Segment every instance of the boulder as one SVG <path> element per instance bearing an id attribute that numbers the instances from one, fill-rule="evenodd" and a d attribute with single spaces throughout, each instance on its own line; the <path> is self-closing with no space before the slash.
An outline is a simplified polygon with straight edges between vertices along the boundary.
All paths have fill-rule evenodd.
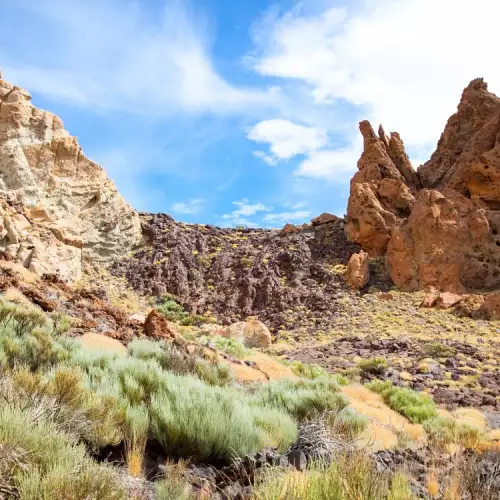
<path id="1" fill-rule="evenodd" d="M 339 221 L 342 220 L 338 217 L 332 214 L 326 212 L 312 219 L 311 222 L 314 226 L 325 224 L 331 222 Z"/>
<path id="2" fill-rule="evenodd" d="M 267 327 L 257 319 L 251 318 L 246 321 L 234 323 L 227 328 L 224 332 L 224 336 L 227 338 L 232 338 L 239 341 L 249 348 L 267 348 L 271 343 L 272 339 L 271 334 Z"/>
<path id="3" fill-rule="evenodd" d="M 426 294 L 420 306 L 420 307 L 429 308 L 447 309 L 453 307 L 459 303 L 464 299 L 464 295 L 455 294 L 448 292 L 430 292 Z"/>
<path id="4" fill-rule="evenodd" d="M 360 253 L 354 254 L 350 258 L 344 277 L 347 283 L 353 288 L 358 290 L 364 288 L 368 284 L 370 280 L 369 257 L 368 253 L 361 251 Z"/>
<path id="5" fill-rule="evenodd" d="M 290 223 L 287 223 L 282 229 L 280 233 L 280 235 L 284 236 L 285 235 L 298 233 L 300 230 L 298 227 Z"/>
<path id="6" fill-rule="evenodd" d="M 483 303 L 477 312 L 477 316 L 480 317 L 491 320 L 500 320 L 500 292 L 496 292 L 485 296 Z"/>
<path id="7" fill-rule="evenodd" d="M 174 342 L 183 345 L 187 343 L 178 333 L 175 325 L 167 320 L 164 315 L 155 309 L 153 309 L 148 315 L 144 324 L 144 331 L 145 335 L 151 338 L 159 340 L 165 340 L 169 342 Z"/>

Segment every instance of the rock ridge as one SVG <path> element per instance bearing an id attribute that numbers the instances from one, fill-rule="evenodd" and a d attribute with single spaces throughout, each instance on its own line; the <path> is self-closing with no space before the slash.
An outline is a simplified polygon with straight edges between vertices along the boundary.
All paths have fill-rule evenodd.
<path id="1" fill-rule="evenodd" d="M 360 128 L 364 141 L 364 151 L 358 163 L 358 171 L 352 178 L 347 214 L 347 230 L 350 237 L 372 256 L 385 256 L 387 268 L 394 283 L 404 291 L 432 288 L 442 291 L 457 292 L 474 291 L 487 292 L 500 289 L 500 99 L 489 91 L 483 79 L 479 78 L 472 81 L 464 90 L 456 113 L 451 116 L 430 160 L 415 171 L 409 160 L 400 136 L 393 131 L 388 138 L 381 126 L 377 135 L 368 121 L 360 122 Z"/>

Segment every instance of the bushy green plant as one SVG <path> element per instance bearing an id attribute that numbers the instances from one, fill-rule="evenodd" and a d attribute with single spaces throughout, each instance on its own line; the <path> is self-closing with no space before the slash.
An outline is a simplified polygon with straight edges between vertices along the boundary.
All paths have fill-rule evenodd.
<path id="1" fill-rule="evenodd" d="M 405 416 L 414 423 L 423 423 L 428 420 L 437 417 L 438 414 L 436 405 L 429 395 L 406 388 L 396 387 L 390 381 L 382 382 L 378 380 L 374 380 L 366 385 L 369 389 L 380 394 L 385 402 L 389 407 Z"/>
<path id="2" fill-rule="evenodd" d="M 366 360 L 362 360 L 358 365 L 361 371 L 362 372 L 374 375 L 382 375 L 386 372 L 387 368 L 387 362 L 384 358 L 378 357 L 374 357 L 376 358 L 371 358 Z"/>
<path id="3" fill-rule="evenodd" d="M 334 412 L 327 415 L 327 422 L 334 432 L 335 434 L 339 434 L 349 439 L 354 439 L 365 431 L 369 422 L 368 418 L 350 407 L 347 407 L 339 412 Z"/>
<path id="4" fill-rule="evenodd" d="M 425 357 L 438 358 L 446 358 L 454 356 L 456 354 L 456 350 L 453 346 L 448 346 L 436 341 L 437 342 L 430 342 L 424 345 L 423 350 Z"/>
<path id="5" fill-rule="evenodd" d="M 160 299 L 160 303 L 156 307 L 157 310 L 165 316 L 167 320 L 179 323 L 184 326 L 191 326 L 206 323 L 213 323 L 217 320 L 211 316 L 191 315 L 181 305 L 170 297 L 167 296 Z"/>
<path id="6" fill-rule="evenodd" d="M 198 338 L 197 342 L 202 345 L 215 348 L 229 355 L 237 358 L 242 359 L 251 352 L 249 348 L 248 350 L 239 340 L 233 339 L 217 336 L 211 337 L 205 336 Z"/>
<path id="7" fill-rule="evenodd" d="M 0 480 L 0 486 L 11 493 L 13 498 L 17 497 L 28 500 L 66 498 L 77 500 L 85 500 L 89 498 L 100 500 L 119 500 L 125 498 L 125 494 L 119 483 L 117 475 L 109 468 L 98 464 L 86 455 L 85 447 L 77 443 L 73 437 L 61 431 L 56 423 L 50 420 L 45 414 L 10 406 L 3 402 L 0 406 L 0 471 L 4 471 Z"/>
<path id="8" fill-rule="evenodd" d="M 327 377 L 310 380 L 304 379 L 295 381 L 287 380 L 272 382 L 260 387 L 254 395 L 254 400 L 261 405 L 266 405 L 282 409 L 298 420 L 302 420 L 311 417 L 328 410 L 340 410 L 347 405 L 347 401 L 339 392 L 339 387 L 335 380 Z"/>
<path id="9" fill-rule="evenodd" d="M 297 427 L 293 419 L 280 409 L 257 403 L 250 405 L 250 401 L 244 392 L 234 389 L 207 386 L 194 377 L 178 377 L 170 374 L 169 381 L 151 400 L 152 431 L 156 438 L 169 453 L 187 457 L 193 456 L 203 459 L 228 459 L 235 455 L 240 456 L 267 446 L 275 446 L 283 450 L 296 438 Z"/>
<path id="10" fill-rule="evenodd" d="M 331 462 L 332 464 L 312 463 L 305 474 L 298 474 L 292 471 L 275 468 L 265 470 L 258 480 L 253 492 L 252 498 L 256 500 L 353 500 L 412 500 L 412 496 L 407 478 L 401 474 L 391 475 L 377 472 L 372 461 L 366 455 L 354 454 Z"/>
<path id="11" fill-rule="evenodd" d="M 477 446 L 482 439 L 482 435 L 480 430 L 471 426 L 466 424 L 458 423 L 454 418 L 448 417 L 438 417 L 428 420 L 424 424 L 424 428 L 433 444 L 439 446 L 443 446 L 452 443 L 460 444 L 467 448 L 471 448 Z"/>

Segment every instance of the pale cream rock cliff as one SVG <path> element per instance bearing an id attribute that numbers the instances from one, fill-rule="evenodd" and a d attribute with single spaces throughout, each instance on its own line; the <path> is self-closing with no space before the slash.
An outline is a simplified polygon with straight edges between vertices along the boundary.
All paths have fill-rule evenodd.
<path id="1" fill-rule="evenodd" d="M 85 157 L 76 139 L 68 134 L 61 120 L 56 116 L 33 106 L 28 92 L 3 80 L 0 74 L 0 201 L 0 248 L 23 261 L 26 267 L 40 274 L 46 273 L 57 274 L 64 280 L 75 281 L 80 277 L 82 261 L 95 261 L 105 263 L 129 252 L 140 239 L 141 230 L 138 214 L 126 202 L 101 167 Z"/>

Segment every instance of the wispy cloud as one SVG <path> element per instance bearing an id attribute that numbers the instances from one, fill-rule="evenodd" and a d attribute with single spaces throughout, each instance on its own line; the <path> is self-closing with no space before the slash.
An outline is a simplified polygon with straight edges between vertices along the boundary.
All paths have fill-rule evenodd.
<path id="1" fill-rule="evenodd" d="M 224 219 L 237 219 L 241 217 L 246 217 L 254 215 L 260 212 L 266 211 L 270 211 L 272 209 L 270 207 L 266 207 L 264 204 L 260 203 L 250 204 L 248 199 L 244 199 L 240 201 L 234 201 L 233 205 L 239 207 L 230 213 L 223 216 Z"/>
<path id="2" fill-rule="evenodd" d="M 277 213 L 266 214 L 263 219 L 264 221 L 272 223 L 278 223 L 276 222 L 284 223 L 303 220 L 311 216 L 312 215 L 310 211 L 300 210 L 294 211 L 289 211 Z"/>
<path id="3" fill-rule="evenodd" d="M 340 150 L 330 145 L 324 150 L 312 151 L 296 172 L 301 175 L 334 179 L 349 172 L 347 165 L 354 167 L 360 149 L 354 139 L 358 118 L 356 111 L 362 110 L 365 117 L 401 133 L 411 155 L 424 158 L 432 151 L 449 115 L 454 112 L 462 90 L 473 77 L 484 76 L 493 90 L 500 91 L 500 66 L 490 63 L 497 58 L 497 20 L 500 15 L 500 3 L 496 0 L 477 0 L 472 8 L 469 0 L 369 0 L 360 2 L 344 2 L 333 8 L 327 3 L 301 2 L 288 12 L 271 11 L 255 27 L 255 52 L 248 60 L 258 74 L 281 79 L 289 86 L 307 87 L 310 98 L 309 109 L 326 109 L 339 104 L 345 109 L 341 117 L 352 143 Z M 309 8 L 314 3 L 316 10 Z"/>
<path id="4" fill-rule="evenodd" d="M 180 202 L 174 203 L 171 207 L 172 212 L 176 214 L 180 214 L 184 215 L 189 214 L 195 214 L 199 212 L 202 208 L 204 203 L 204 199 L 193 199 L 186 202 Z"/>
<path id="5" fill-rule="evenodd" d="M 211 60 L 209 30 L 205 21 L 189 10 L 188 2 L 177 0 L 164 0 L 157 16 L 148 15 L 138 2 L 130 0 L 73 0 L 69 2 L 62 0 L 3 0 L 12 9 L 20 9 L 18 24 L 32 35 L 28 46 L 23 47 L 24 41 L 19 39 L 19 52 L 3 61 L 6 76 L 19 84 L 52 98 L 76 104 L 151 116 L 162 116 L 180 111 L 192 112 L 232 113 L 261 105 L 269 100 L 268 90 L 255 89 L 233 85 L 218 74 Z"/>
<path id="6" fill-rule="evenodd" d="M 328 139 L 326 131 L 318 128 L 306 126 L 294 123 L 288 120 L 280 119 L 272 119 L 259 122 L 249 131 L 248 136 L 249 139 L 258 143 L 265 143 L 269 144 L 269 155 L 257 151 L 255 154 L 271 165 L 275 164 L 280 160 L 285 160 L 314 151 L 324 146 L 328 143 Z"/>

